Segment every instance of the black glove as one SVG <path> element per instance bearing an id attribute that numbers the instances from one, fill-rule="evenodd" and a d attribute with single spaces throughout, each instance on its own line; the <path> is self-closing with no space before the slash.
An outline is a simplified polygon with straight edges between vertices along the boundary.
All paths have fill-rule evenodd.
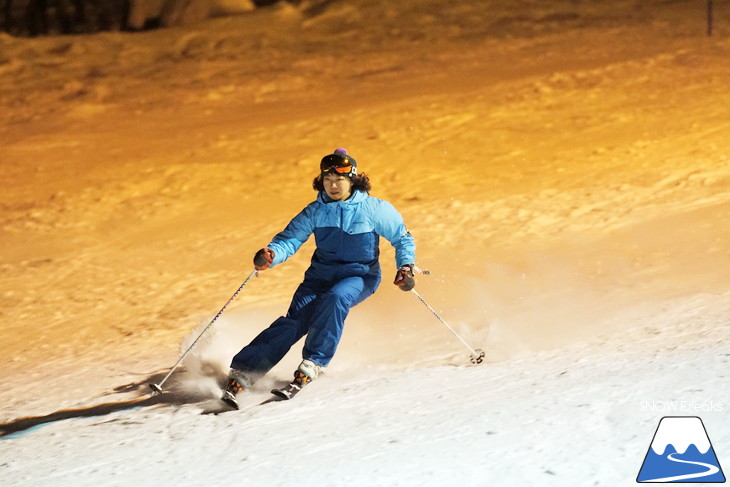
<path id="1" fill-rule="evenodd" d="M 415 281 L 413 271 L 413 264 L 407 264 L 400 267 L 397 272 L 395 277 L 394 284 L 404 291 L 408 291 L 412 290 L 415 286 Z"/>
<path id="2" fill-rule="evenodd" d="M 256 270 L 265 270 L 269 268 L 273 262 L 274 256 L 274 251 L 268 248 L 263 248 L 258 251 L 255 255 L 253 261 Z"/>

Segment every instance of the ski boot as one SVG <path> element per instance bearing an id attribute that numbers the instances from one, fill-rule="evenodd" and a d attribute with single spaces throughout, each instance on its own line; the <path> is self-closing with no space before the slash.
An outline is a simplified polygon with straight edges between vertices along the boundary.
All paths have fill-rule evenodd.
<path id="1" fill-rule="evenodd" d="M 231 369 L 228 379 L 226 388 L 221 399 L 224 402 L 235 409 L 239 409 L 239 406 L 236 400 L 237 393 L 238 394 L 251 386 L 250 380 L 243 371 L 235 369 Z"/>
<path id="2" fill-rule="evenodd" d="M 292 399 L 304 386 L 317 378 L 324 368 L 309 360 L 304 360 L 294 373 L 294 380 L 288 385 L 279 389 L 274 389 L 270 392 L 281 399 L 287 400 Z"/>

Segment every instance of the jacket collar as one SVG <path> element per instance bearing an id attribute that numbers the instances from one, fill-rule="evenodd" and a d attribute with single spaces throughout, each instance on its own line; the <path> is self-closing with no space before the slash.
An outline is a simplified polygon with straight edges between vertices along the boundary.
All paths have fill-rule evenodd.
<path id="1" fill-rule="evenodd" d="M 326 204 L 332 204 L 332 203 L 345 205 L 356 204 L 361 202 L 367 199 L 368 195 L 365 191 L 359 190 L 355 190 L 351 196 L 347 200 L 341 201 L 334 201 L 327 195 L 325 191 L 320 191 L 317 198 L 318 202 Z"/>

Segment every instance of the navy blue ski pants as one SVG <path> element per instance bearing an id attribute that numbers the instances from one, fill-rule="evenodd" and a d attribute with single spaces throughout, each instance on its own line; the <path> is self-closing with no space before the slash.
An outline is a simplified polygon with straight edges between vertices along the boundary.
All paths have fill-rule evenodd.
<path id="1" fill-rule="evenodd" d="M 305 279 L 296 290 L 286 316 L 280 317 L 276 320 L 233 358 L 231 367 L 261 376 L 267 372 L 281 360 L 295 343 L 307 335 L 301 356 L 323 367 L 328 365 L 332 358 L 342 335 L 345 320 L 351 307 L 357 305 L 375 292 L 380 281 L 379 276 L 353 277 L 344 278 L 335 282 Z"/>

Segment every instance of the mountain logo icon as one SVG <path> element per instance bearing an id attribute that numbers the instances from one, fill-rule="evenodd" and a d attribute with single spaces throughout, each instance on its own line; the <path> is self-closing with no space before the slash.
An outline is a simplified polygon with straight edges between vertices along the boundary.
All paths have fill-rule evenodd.
<path id="1" fill-rule="evenodd" d="M 639 483 L 724 483 L 726 480 L 701 418 L 693 416 L 686 416 L 680 417 L 668 416 L 661 419 L 648 450 L 636 480 Z"/>

